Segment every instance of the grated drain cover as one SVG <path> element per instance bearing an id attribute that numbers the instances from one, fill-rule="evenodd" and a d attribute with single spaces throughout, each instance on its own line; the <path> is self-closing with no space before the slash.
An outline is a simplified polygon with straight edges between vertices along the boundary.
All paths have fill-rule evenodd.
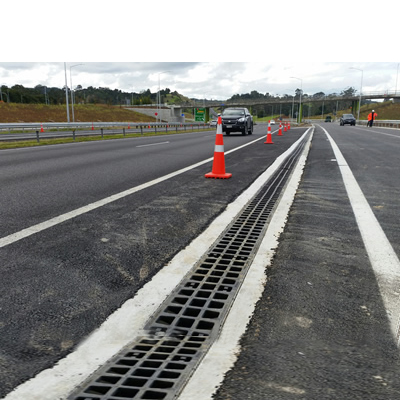
<path id="1" fill-rule="evenodd" d="M 245 207 L 169 296 L 145 326 L 146 336 L 138 339 L 111 359 L 76 390 L 68 399 L 77 400 L 176 399 L 193 372 L 217 336 L 248 270 L 265 233 L 271 213 L 275 206 L 294 164 L 305 144 L 305 137 L 271 178 Z"/>

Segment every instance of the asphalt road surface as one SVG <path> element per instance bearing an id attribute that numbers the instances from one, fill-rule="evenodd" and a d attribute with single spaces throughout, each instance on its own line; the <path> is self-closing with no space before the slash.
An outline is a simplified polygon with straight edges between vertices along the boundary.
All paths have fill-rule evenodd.
<path id="1" fill-rule="evenodd" d="M 266 126 L 257 126 L 252 136 L 232 135 L 224 138 L 225 153 L 245 144 L 249 145 L 226 155 L 226 170 L 234 175 L 228 180 L 205 179 L 204 174 L 211 171 L 211 160 L 156 184 L 155 179 L 212 157 L 215 131 L 154 138 L 143 138 L 4 151 L 0 153 L 0 203 L 1 237 L 10 239 L 0 250 L 1 273 L 0 346 L 0 396 L 4 396 L 17 386 L 67 355 L 109 316 L 156 274 L 167 262 L 201 232 L 286 149 L 303 134 L 306 128 L 296 128 L 278 138 L 274 135 L 274 145 L 264 145 Z M 400 399 L 398 350 L 389 325 L 384 303 L 351 207 L 334 153 L 324 131 L 317 126 L 303 177 L 272 265 L 266 270 L 267 284 L 241 343 L 242 348 L 236 363 L 214 395 L 214 399 Z M 323 124 L 339 147 L 393 248 L 399 254 L 398 226 L 399 200 L 398 152 L 400 144 L 400 132 L 388 129 L 352 127 Z M 142 189 L 18 240 L 12 234 L 135 187 L 143 185 Z"/>
<path id="2" fill-rule="evenodd" d="M 332 148 L 321 128 L 317 127 L 302 180 L 272 266 L 267 271 L 268 280 L 264 292 L 241 343 L 241 353 L 233 369 L 229 371 L 214 400 L 256 399 L 260 400 L 297 399 L 317 400 L 322 399 L 380 399 L 393 400 L 400 399 L 399 351 L 390 328 L 384 303 L 352 210 Z M 337 143 L 384 231 L 399 255 L 399 233 L 398 229 L 399 199 L 398 153 L 400 145 L 400 133 L 395 131 L 323 124 Z"/>
<path id="3" fill-rule="evenodd" d="M 302 134 L 305 129 L 294 130 L 270 148 L 263 144 L 267 127 L 259 125 L 252 136 L 233 135 L 225 139 L 225 152 L 260 139 L 253 144 L 226 156 L 226 169 L 233 174 L 233 179 L 223 180 L 205 179 L 204 174 L 211 171 L 216 131 L 147 138 L 141 138 L 2 151 L 0 155 L 1 183 L 0 201 L 1 237 L 8 239 L 0 250 L 1 280 L 0 340 L 1 358 L 0 367 L 1 395 L 48 367 L 67 354 L 139 289 L 178 252 L 194 238 L 284 150 Z M 47 229 L 16 241 L 14 234 L 121 192 L 144 185 L 168 174 L 207 159 L 211 161 L 124 197 Z"/>

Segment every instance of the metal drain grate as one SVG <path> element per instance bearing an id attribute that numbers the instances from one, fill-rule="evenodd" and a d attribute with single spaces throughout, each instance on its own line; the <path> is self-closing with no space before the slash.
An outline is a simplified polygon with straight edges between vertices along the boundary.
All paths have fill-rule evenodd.
<path id="1" fill-rule="evenodd" d="M 307 140 L 303 139 L 294 152 L 286 158 L 279 169 L 247 205 L 169 296 L 145 326 L 148 335 L 139 339 L 119 353 L 91 377 L 68 399 L 79 400 L 176 399 L 193 372 L 217 336 L 248 270 L 267 228 L 269 219 L 293 166 Z"/>

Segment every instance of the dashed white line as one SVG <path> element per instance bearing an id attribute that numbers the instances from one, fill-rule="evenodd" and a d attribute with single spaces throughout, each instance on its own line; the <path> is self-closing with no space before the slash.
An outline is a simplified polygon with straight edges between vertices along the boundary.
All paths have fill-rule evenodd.
<path id="1" fill-rule="evenodd" d="M 149 144 L 144 145 L 140 145 L 136 146 L 136 148 L 145 147 L 160 145 L 165 144 L 171 143 L 168 141 L 166 142 L 161 142 Z"/>
<path id="2" fill-rule="evenodd" d="M 143 184 L 124 191 L 71 211 L 30 227 L 4 237 L 0 239 L 0 248 L 11 244 L 15 242 L 50 228 L 71 219 L 123 198 L 159 183 L 209 162 L 213 160 L 213 157 L 212 157 L 199 162 Z M 225 155 L 232 153 L 265 138 L 263 137 L 257 139 L 226 152 Z"/>

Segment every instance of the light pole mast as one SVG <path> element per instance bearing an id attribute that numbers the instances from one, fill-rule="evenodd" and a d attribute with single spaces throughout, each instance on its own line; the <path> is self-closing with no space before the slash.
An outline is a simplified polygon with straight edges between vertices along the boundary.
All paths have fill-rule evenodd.
<path id="1" fill-rule="evenodd" d="M 71 92 L 71 97 L 72 115 L 72 119 L 74 123 L 74 92 L 72 82 L 72 74 L 71 69 L 76 66 L 83 65 L 85 64 L 79 63 L 81 64 L 77 64 L 70 66 L 70 74 Z"/>
<path id="2" fill-rule="evenodd" d="M 302 115 L 301 99 L 302 93 L 302 79 L 300 78 L 294 77 L 290 77 L 294 79 L 300 80 L 301 84 L 300 98 L 299 101 L 299 114 L 298 123 L 301 123 Z"/>
<path id="3" fill-rule="evenodd" d="M 358 68 L 352 67 L 349 68 L 351 69 L 355 69 L 361 71 L 361 76 L 360 93 L 359 99 L 358 116 L 358 121 L 360 121 L 360 115 L 361 101 L 362 93 L 363 77 L 363 70 Z"/>
<path id="4" fill-rule="evenodd" d="M 66 95 L 66 99 L 67 117 L 67 122 L 70 123 L 69 109 L 68 96 L 68 90 L 67 79 L 66 62 L 64 62 L 65 76 L 65 83 Z"/>
<path id="5" fill-rule="evenodd" d="M 161 104 L 160 85 L 160 75 L 166 73 L 171 72 L 169 71 L 158 72 L 158 80 L 159 88 L 158 86 L 157 104 L 157 117 L 159 117 L 161 123 L 161 117 L 160 113 L 161 109 Z M 156 121 L 157 123 L 157 119 L 156 117 Z"/>

